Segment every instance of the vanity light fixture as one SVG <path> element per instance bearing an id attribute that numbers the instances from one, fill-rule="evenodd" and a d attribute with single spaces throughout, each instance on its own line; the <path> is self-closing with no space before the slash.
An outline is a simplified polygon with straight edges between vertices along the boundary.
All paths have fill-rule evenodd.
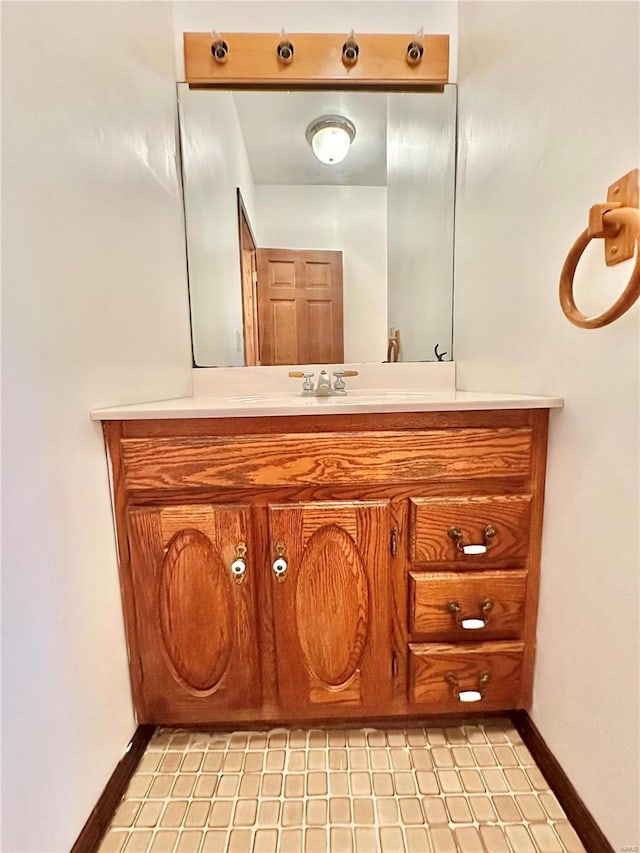
<path id="1" fill-rule="evenodd" d="M 328 115 L 314 120 L 307 128 L 306 137 L 317 159 L 326 165 L 334 165 L 345 159 L 356 134 L 355 125 L 348 119 L 342 116 Z"/>

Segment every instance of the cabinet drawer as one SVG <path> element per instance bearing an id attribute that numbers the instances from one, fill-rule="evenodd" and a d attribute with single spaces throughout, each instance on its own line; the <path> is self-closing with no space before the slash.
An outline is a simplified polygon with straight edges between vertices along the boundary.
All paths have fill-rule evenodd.
<path id="1" fill-rule="evenodd" d="M 438 712 L 459 712 L 473 710 L 500 710 L 518 707 L 521 689 L 523 642 L 498 642 L 466 645 L 409 644 L 409 698 L 411 703 L 429 706 L 430 710 Z"/>
<path id="2" fill-rule="evenodd" d="M 421 573 L 411 573 L 409 580 L 409 628 L 411 633 L 433 640 L 460 641 L 477 641 L 487 639 L 506 639 L 517 638 L 521 635 L 524 619 L 526 587 L 526 571 L 502 572 L 484 571 L 460 574 L 451 572 Z"/>
<path id="3" fill-rule="evenodd" d="M 350 485 L 498 477 L 527 478 L 530 474 L 532 429 L 523 428 L 472 428 L 313 434 L 259 435 L 217 437 L 121 438 L 121 455 L 126 487 L 130 490 L 175 488 L 194 489 L 205 487 L 242 487 L 331 484 Z"/>
<path id="4" fill-rule="evenodd" d="M 413 563 L 431 562 L 457 564 L 461 567 L 470 566 L 477 568 L 499 561 L 508 561 L 517 566 L 523 565 L 528 552 L 529 542 L 531 497 L 527 495 L 500 495 L 453 498 L 412 498 L 410 510 L 410 558 Z"/>

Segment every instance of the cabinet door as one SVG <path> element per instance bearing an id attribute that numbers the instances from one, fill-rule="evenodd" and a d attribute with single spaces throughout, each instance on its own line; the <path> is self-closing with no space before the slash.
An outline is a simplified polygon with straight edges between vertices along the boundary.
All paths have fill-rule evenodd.
<path id="1" fill-rule="evenodd" d="M 252 551 L 249 506 L 197 505 L 130 510 L 128 517 L 131 566 L 135 603 L 141 686 L 144 699 L 143 721 L 162 723 L 203 722 L 215 719 L 217 710 L 254 707 L 259 703 L 260 691 L 256 633 L 255 588 L 257 568 Z M 234 566 L 237 575 L 232 572 L 232 565 L 243 552 L 243 545 L 248 549 L 242 561 Z"/>
<path id="2" fill-rule="evenodd" d="M 308 709 L 310 717 L 332 707 L 338 713 L 383 709 L 391 695 L 391 618 L 389 562 L 390 538 L 390 513 L 388 500 L 364 502 L 315 502 L 269 506 L 270 560 L 282 559 L 280 577 L 272 570 L 278 687 L 282 708 Z"/>

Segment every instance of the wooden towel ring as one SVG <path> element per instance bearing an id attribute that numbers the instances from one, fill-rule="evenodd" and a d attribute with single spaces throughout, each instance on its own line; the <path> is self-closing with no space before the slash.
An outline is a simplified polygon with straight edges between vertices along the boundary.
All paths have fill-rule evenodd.
<path id="1" fill-rule="evenodd" d="M 638 208 L 638 170 L 633 170 L 609 188 L 610 201 L 606 204 L 596 205 L 591 208 L 589 227 L 582 232 L 569 251 L 561 271 L 559 293 L 562 310 L 569 321 L 578 327 L 592 329 L 606 326 L 624 314 L 637 300 L 640 295 L 640 212 Z M 576 306 L 573 293 L 573 280 L 579 260 L 590 241 L 595 238 L 605 238 L 606 263 L 610 265 L 629 259 L 632 255 L 634 241 L 636 245 L 636 261 L 629 281 L 624 291 L 609 309 L 596 317 L 587 317 Z M 622 201 L 612 201 L 617 195 L 626 201 L 629 206 L 623 206 Z M 624 251 L 619 252 L 620 245 Z"/>

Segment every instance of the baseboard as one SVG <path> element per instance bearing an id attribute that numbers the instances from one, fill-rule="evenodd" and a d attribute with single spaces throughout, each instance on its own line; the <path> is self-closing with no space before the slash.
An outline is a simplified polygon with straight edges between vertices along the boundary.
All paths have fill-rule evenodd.
<path id="1" fill-rule="evenodd" d="M 140 725 L 136 730 L 125 752 L 108 781 L 101 795 L 72 848 L 70 853 L 95 853 L 109 825 L 132 776 L 135 771 L 156 728 L 154 725 Z"/>
<path id="2" fill-rule="evenodd" d="M 548 746 L 526 711 L 515 711 L 510 714 L 511 719 L 536 763 L 547 781 L 588 853 L 614 853 L 613 849 Z"/>

